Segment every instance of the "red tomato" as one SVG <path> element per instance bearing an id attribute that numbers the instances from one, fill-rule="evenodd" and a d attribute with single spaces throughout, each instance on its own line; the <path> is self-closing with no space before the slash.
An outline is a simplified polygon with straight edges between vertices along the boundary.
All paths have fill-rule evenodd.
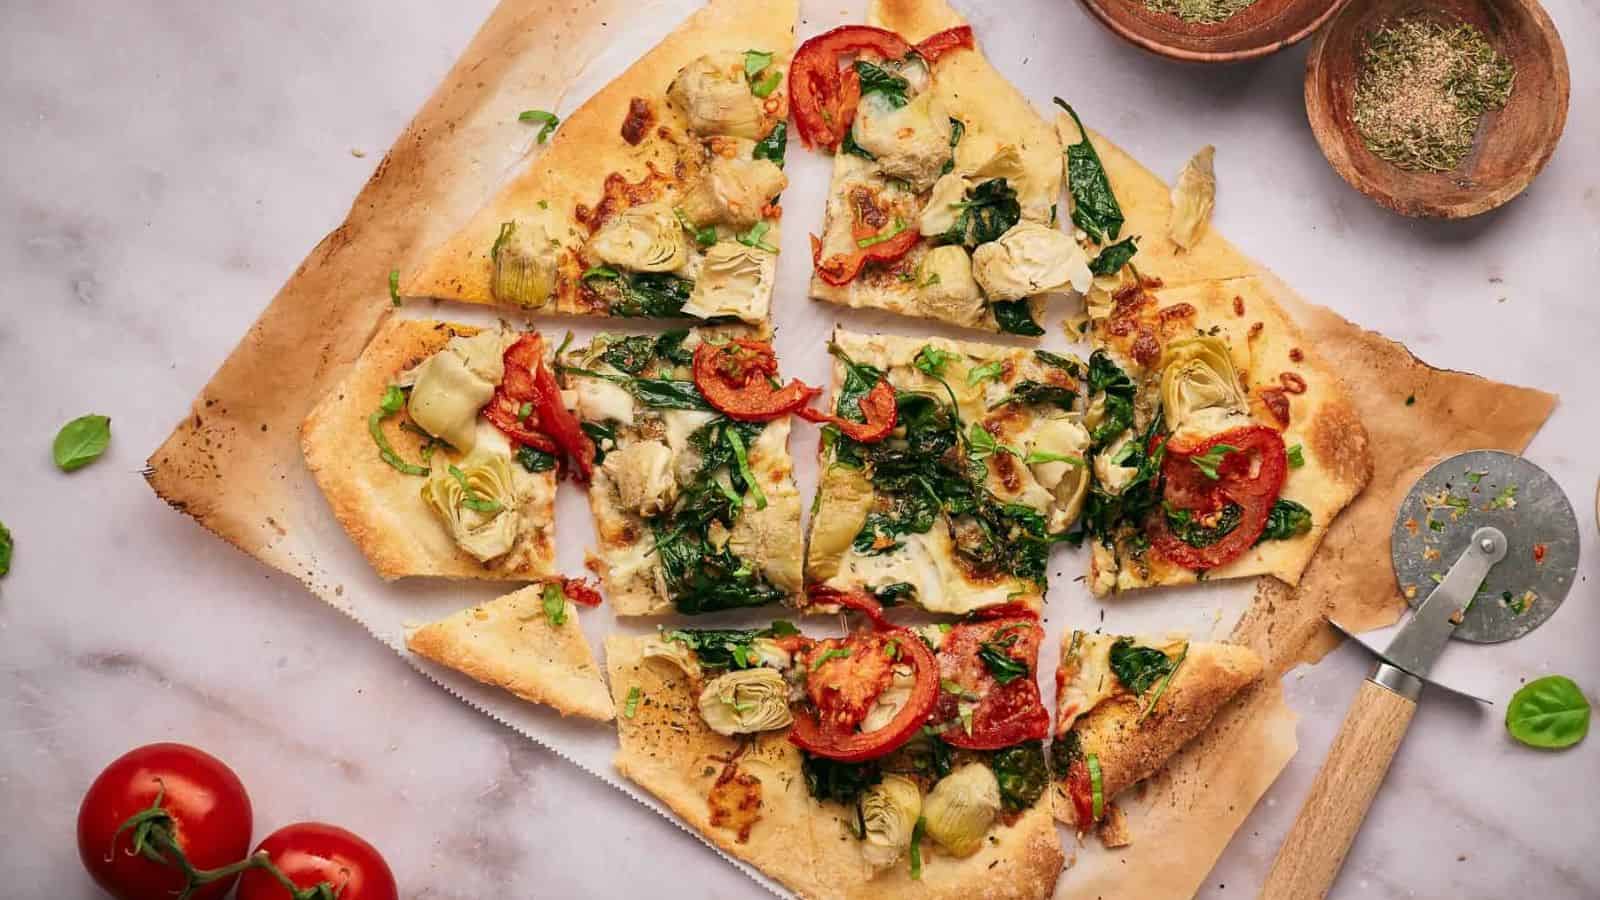
<path id="1" fill-rule="evenodd" d="M 778 369 L 776 357 L 770 343 L 748 339 L 734 339 L 725 344 L 701 343 L 694 354 L 693 375 L 696 386 L 711 406 L 733 419 L 750 422 L 770 421 L 794 413 L 820 393 L 820 389 L 810 387 L 795 379 L 781 387 L 774 387 Z"/>
<path id="2" fill-rule="evenodd" d="M 240 861 L 248 851 L 252 828 L 252 809 L 248 795 L 236 774 L 219 760 L 195 748 L 177 743 L 156 743 L 137 748 L 114 760 L 91 784 L 80 807 L 77 827 L 79 851 L 83 864 L 100 887 L 120 900 L 147 900 L 178 895 L 187 887 L 182 868 L 150 858 L 149 853 L 170 858 L 175 849 L 196 869 L 213 869 Z M 217 900 L 228 892 L 237 878 L 229 876 L 202 886 L 189 896 L 194 900 Z M 117 832 L 133 817 L 152 809 L 159 799 L 161 814 L 151 814 L 141 826 Z M 137 833 L 144 835 L 146 854 L 134 855 L 133 843 Z"/>
<path id="3" fill-rule="evenodd" d="M 901 258 L 915 246 L 922 237 L 918 228 L 908 227 L 895 236 L 849 253 L 834 254 L 825 260 L 821 258 L 821 241 L 813 235 L 811 238 L 814 268 L 818 274 L 826 283 L 837 286 L 848 284 L 858 275 L 868 261 L 892 262 Z"/>
<path id="4" fill-rule="evenodd" d="M 1039 646 L 1044 633 L 1036 614 L 1022 606 L 1010 604 L 955 625 L 945 639 L 937 656 L 942 680 L 959 687 L 965 696 L 978 698 L 971 709 L 970 734 L 959 714 L 962 697 L 941 691 L 937 719 L 951 723 L 939 736 L 953 746 L 978 750 L 1002 749 L 1024 741 L 1043 739 L 1049 732 L 1050 718 L 1044 707 L 1036 677 Z M 1001 685 L 979 654 L 985 643 L 1026 667 L 1026 675 L 1018 675 Z"/>
<path id="5" fill-rule="evenodd" d="M 564 595 L 578 605 L 589 607 L 597 607 L 602 604 L 603 599 L 598 587 L 587 578 L 564 578 L 562 587 Z"/>
<path id="6" fill-rule="evenodd" d="M 809 422 L 833 424 L 845 436 L 862 443 L 875 443 L 884 439 L 894 430 L 897 422 L 897 408 L 895 391 L 886 378 L 882 378 L 858 403 L 867 422 L 857 422 L 835 415 L 804 407 L 798 410 L 798 414 Z"/>
<path id="7" fill-rule="evenodd" d="M 805 41 L 797 51 L 791 63 L 790 79 L 791 107 L 799 135 L 806 146 L 821 146 L 831 150 L 837 148 L 851 124 L 853 108 L 850 117 L 843 116 L 844 106 L 849 105 L 839 67 L 840 56 L 869 51 L 884 59 L 897 59 L 912 51 L 912 46 L 894 32 L 869 26 L 839 26 Z M 859 83 L 854 87 L 859 95 Z"/>
<path id="8" fill-rule="evenodd" d="M 322 823 L 302 822 L 283 827 L 269 835 L 257 848 L 258 853 L 265 852 L 279 871 L 299 888 L 313 888 L 325 882 L 330 890 L 326 897 L 341 900 L 399 900 L 398 886 L 391 870 L 377 849 L 358 836 L 342 828 Z M 289 900 L 289 891 L 267 871 L 256 867 L 244 873 L 236 900 Z"/>
<path id="9" fill-rule="evenodd" d="M 975 45 L 971 26 L 960 26 L 935 33 L 914 46 L 915 51 L 930 63 L 936 60 L 945 53 L 958 48 L 974 49 Z"/>
<path id="10" fill-rule="evenodd" d="M 593 443 L 583 431 L 576 418 L 561 402 L 559 386 L 543 361 L 543 340 L 536 332 L 524 335 L 504 353 L 504 378 L 482 414 L 511 440 L 561 457 L 576 466 L 578 482 L 587 483 L 592 473 L 594 454 Z"/>
<path id="11" fill-rule="evenodd" d="M 1287 474 L 1287 460 L 1284 442 L 1276 430 L 1259 424 L 1228 430 L 1193 444 L 1168 440 L 1162 468 L 1164 477 L 1163 504 L 1151 512 L 1145 528 L 1153 548 L 1164 557 L 1186 568 L 1201 570 L 1221 566 L 1245 553 L 1260 537 Z M 1240 521 L 1231 531 L 1204 547 L 1196 547 L 1180 539 L 1167 521 L 1167 509 L 1188 511 L 1200 518 L 1221 513 L 1230 503 L 1240 508 Z M 1217 479 L 1210 478 L 1193 460 L 1224 444 L 1234 449 L 1223 454 L 1216 466 Z"/>

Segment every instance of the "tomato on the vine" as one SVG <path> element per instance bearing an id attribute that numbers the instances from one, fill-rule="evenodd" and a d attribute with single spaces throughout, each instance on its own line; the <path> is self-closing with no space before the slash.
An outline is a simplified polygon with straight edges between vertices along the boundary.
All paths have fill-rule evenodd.
<path id="1" fill-rule="evenodd" d="M 302 822 L 280 828 L 261 842 L 255 853 L 265 853 L 281 874 L 303 891 L 325 884 L 325 896 L 341 900 L 399 900 L 398 886 L 391 870 L 375 847 L 350 831 L 324 823 Z M 251 868 L 242 876 L 236 900 L 288 900 L 290 892 L 271 872 L 263 868 Z M 318 894 L 311 892 L 310 897 L 323 900 Z"/>
<path id="2" fill-rule="evenodd" d="M 236 862 L 247 854 L 253 824 L 251 802 L 238 776 L 221 761 L 193 747 L 176 743 L 156 743 L 133 749 L 111 763 L 93 782 L 82 801 L 76 826 L 81 860 L 98 885 L 118 900 L 142 900 L 180 895 L 189 883 L 182 866 L 169 862 L 180 854 L 195 870 L 216 869 Z M 237 878 L 229 876 L 198 886 L 188 900 L 221 900 Z"/>

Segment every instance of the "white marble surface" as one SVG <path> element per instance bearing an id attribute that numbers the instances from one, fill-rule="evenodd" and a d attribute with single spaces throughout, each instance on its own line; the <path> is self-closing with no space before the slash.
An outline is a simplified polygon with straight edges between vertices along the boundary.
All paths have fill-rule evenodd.
<path id="1" fill-rule="evenodd" d="M 18 540 L 14 571 L 0 582 L 0 810 L 14 825 L 0 849 L 6 897 L 95 897 L 78 866 L 71 832 L 79 795 L 101 765 L 132 745 L 162 738 L 196 742 L 230 761 L 252 789 L 260 832 L 301 817 L 334 820 L 367 835 L 388 854 L 410 898 L 609 895 L 750 896 L 755 886 L 672 825 L 446 696 L 347 620 L 163 507 L 137 476 L 144 460 L 308 248 L 336 224 L 377 160 L 489 11 L 489 0 L 232 3 L 132 0 L 116 4 L 15 0 L 0 7 L 0 113 L 9 127 L 0 139 L 0 270 L 8 274 L 0 319 L 0 516 Z M 1047 66 L 1085 115 L 1160 172 L 1173 172 L 1199 143 L 1219 145 L 1219 228 L 1309 296 L 1408 344 L 1428 362 L 1560 392 L 1562 404 L 1530 453 L 1557 476 L 1579 509 L 1587 555 L 1575 592 L 1548 628 L 1499 649 L 1465 648 L 1502 700 L 1524 678 L 1559 670 L 1600 691 L 1600 610 L 1596 604 L 1594 348 L 1600 344 L 1600 169 L 1600 8 L 1591 0 L 1553 2 L 1550 13 L 1566 39 L 1575 87 L 1565 143 L 1531 192 L 1502 211 L 1462 224 L 1413 223 L 1380 211 L 1327 170 L 1305 125 L 1299 92 L 1303 47 L 1257 65 L 1215 70 L 1171 66 L 1115 43 L 1072 2 L 1048 17 L 1011 17 L 997 4 L 975 16 L 986 41 L 1032 48 L 1002 70 Z M 1434 697 L 1425 702 L 1335 893 L 1341 897 L 1600 897 L 1600 743 L 1556 755 L 1527 752 L 1504 737 L 1500 713 Z M 1366 666 L 1349 647 L 1287 680 L 1291 702 L 1301 713 L 1301 753 L 1240 831 L 1202 891 L 1206 897 L 1252 896 Z M 91 409 L 113 416 L 115 436 L 108 458 L 70 477 L 53 470 L 47 447 L 59 423 Z"/>

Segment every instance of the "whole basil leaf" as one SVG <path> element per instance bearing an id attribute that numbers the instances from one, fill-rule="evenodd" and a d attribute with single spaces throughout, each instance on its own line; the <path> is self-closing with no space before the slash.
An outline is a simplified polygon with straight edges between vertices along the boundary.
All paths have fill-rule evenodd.
<path id="1" fill-rule="evenodd" d="M 1001 332 L 1025 336 L 1042 336 L 1045 332 L 1034 319 L 1028 300 L 1024 298 L 1012 301 L 995 301 L 990 304 Z"/>
<path id="2" fill-rule="evenodd" d="M 1506 728 L 1513 738 L 1526 745 L 1543 749 L 1562 749 L 1576 744 L 1586 736 L 1591 718 L 1590 703 L 1576 683 L 1564 676 L 1552 675 L 1539 678 L 1526 684 L 1513 695 L 1506 711 Z"/>
<path id="3" fill-rule="evenodd" d="M 1057 96 L 1053 101 L 1071 116 L 1082 134 L 1082 141 L 1066 147 L 1069 190 L 1074 202 L 1072 221 L 1098 243 L 1117 240 L 1125 218 L 1113 191 L 1102 163 L 1088 136 L 1087 130 L 1071 106 Z"/>
<path id="4" fill-rule="evenodd" d="M 787 140 L 787 122 L 779 122 L 762 140 L 758 142 L 752 152 L 752 158 L 757 159 L 764 159 L 772 162 L 782 168 L 785 160 Z"/>
<path id="5" fill-rule="evenodd" d="M 0 576 L 6 575 L 9 571 L 13 554 L 14 544 L 11 532 L 4 524 L 0 522 Z"/>
<path id="6" fill-rule="evenodd" d="M 1106 247 L 1089 264 L 1090 271 L 1097 276 L 1107 276 L 1116 274 L 1137 254 L 1136 237 L 1131 237 Z"/>
<path id="7" fill-rule="evenodd" d="M 101 456 L 108 447 L 110 438 L 110 419 L 104 415 L 90 414 L 74 419 L 61 428 L 53 442 L 52 451 L 55 464 L 64 471 L 73 471 L 89 464 Z"/>

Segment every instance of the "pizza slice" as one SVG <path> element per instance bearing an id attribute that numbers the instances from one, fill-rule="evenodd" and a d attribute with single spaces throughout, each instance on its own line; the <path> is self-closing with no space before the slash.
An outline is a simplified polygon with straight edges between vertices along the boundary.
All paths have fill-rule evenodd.
<path id="1" fill-rule="evenodd" d="M 669 630 L 654 638 L 608 638 L 607 661 L 622 742 L 615 765 L 729 854 L 749 862 L 804 897 L 1046 897 L 1052 890 L 1064 861 L 1044 791 L 1050 781 L 1042 741 L 1050 726 L 1037 685 L 1036 661 L 1042 628 L 1036 613 L 1016 605 L 948 626 L 910 629 L 887 624 L 870 600 L 854 600 L 873 623 L 844 637 L 812 640 L 782 622 L 762 631 Z"/>
<path id="2" fill-rule="evenodd" d="M 1054 797 L 1055 817 L 1083 832 L 1104 821 L 1117 794 L 1154 774 L 1181 748 L 1204 730 L 1221 707 L 1242 689 L 1260 678 L 1263 666 L 1259 656 L 1247 647 L 1222 643 L 1192 642 L 1183 637 L 1129 637 L 1074 631 L 1063 637 L 1063 656 L 1057 676 L 1057 720 L 1051 754 L 1056 786 Z M 1126 843 L 1126 833 L 1113 836 L 1113 842 Z"/>
<path id="3" fill-rule="evenodd" d="M 1268 574 L 1295 585 L 1333 519 L 1364 486 L 1372 470 L 1365 432 L 1341 381 L 1309 345 L 1276 297 L 1274 283 L 1202 224 L 1185 251 L 1166 230 L 1174 205 L 1161 181 L 1092 133 L 1068 146 L 1067 170 L 1078 236 L 1095 258 L 1082 329 L 1095 349 L 1086 368 L 1091 485 L 1083 509 L 1083 531 L 1092 548 L 1090 587 L 1097 594 L 1155 585 Z M 1074 117 L 1063 117 L 1062 131 L 1079 128 Z M 1129 224 L 1159 230 L 1152 234 L 1127 230 Z"/>
<path id="4" fill-rule="evenodd" d="M 343 381 L 318 403 L 302 424 L 301 443 L 306 462 L 339 522 L 381 577 L 432 576 L 530 581 L 554 575 L 553 506 L 558 469 L 568 467 L 577 478 L 586 478 L 593 449 L 562 402 L 546 359 L 548 350 L 539 334 L 420 320 L 391 319 L 380 329 Z"/>
<path id="5" fill-rule="evenodd" d="M 858 334 L 838 329 L 830 346 L 836 358 L 830 420 L 823 428 L 819 487 L 812 518 L 805 573 L 813 593 L 867 591 L 885 603 L 909 602 L 935 612 L 961 614 L 1018 600 L 1037 607 L 1044 592 L 1049 551 L 1078 518 L 1089 484 L 1085 458 L 1090 436 L 1083 423 L 1081 362 L 1041 350 L 940 339 Z"/>
<path id="6" fill-rule="evenodd" d="M 976 48 L 971 28 L 943 1 L 872 2 L 867 26 L 844 26 L 806 41 L 795 55 L 793 112 L 797 133 L 806 143 L 835 153 L 822 237 L 813 239 L 812 297 L 848 306 L 879 308 L 971 328 L 1032 336 L 1044 334 L 1036 319 L 1045 293 L 1087 289 L 1091 276 L 1083 250 L 1060 226 L 1057 206 L 1062 184 L 1061 145 L 1051 126 Z"/>
<path id="7" fill-rule="evenodd" d="M 563 714 L 605 721 L 614 719 L 614 708 L 592 653 L 578 623 L 574 596 L 591 605 L 599 602 L 599 595 L 579 582 L 551 581 L 535 584 L 413 630 L 407 635 L 406 646 L 412 653 L 506 691 L 529 702 L 551 706 Z"/>
<path id="8" fill-rule="evenodd" d="M 786 138 L 787 78 L 797 9 L 793 1 L 713 0 L 570 116 L 555 132 L 548 148 L 399 283 L 403 295 L 506 305 L 533 311 L 629 317 L 766 320 L 775 272 Z"/>
<path id="9" fill-rule="evenodd" d="M 793 603 L 801 585 L 800 503 L 788 450 L 789 416 L 817 393 L 796 381 L 776 389 L 777 363 L 770 344 L 740 326 L 649 335 L 604 334 L 560 354 L 562 375 L 572 393 L 583 430 L 595 441 L 597 466 L 588 492 L 599 541 L 598 557 L 591 558 L 619 615 L 650 615 L 673 610 L 692 614 L 782 602 Z"/>

